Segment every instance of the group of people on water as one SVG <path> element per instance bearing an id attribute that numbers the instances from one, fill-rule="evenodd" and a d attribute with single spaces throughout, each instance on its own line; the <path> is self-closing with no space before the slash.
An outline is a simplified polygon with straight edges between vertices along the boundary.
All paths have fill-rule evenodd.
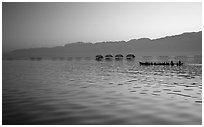
<path id="1" fill-rule="evenodd" d="M 152 65 L 160 65 L 171 66 L 175 66 L 173 65 L 180 66 L 184 64 L 180 61 L 179 61 L 175 63 L 172 61 L 168 62 L 139 62 L 139 65 L 149 66 Z M 131 60 L 135 58 L 136 57 L 132 54 L 128 54 L 126 57 L 127 60 Z M 115 56 L 115 60 L 119 60 L 123 59 L 123 55 L 120 54 Z M 96 58 L 97 61 L 99 61 L 103 60 L 104 57 L 101 55 L 97 55 Z M 105 60 L 112 60 L 113 58 L 113 56 L 109 54 L 110 55 L 106 55 L 105 58 Z"/>
<path id="2" fill-rule="evenodd" d="M 139 62 L 140 65 L 144 65 L 148 66 L 153 65 L 161 65 L 174 66 L 175 65 L 180 66 L 184 64 L 180 61 L 176 63 L 175 64 L 172 60 L 169 64 L 169 62 L 157 62 L 159 63 L 153 62 Z"/>

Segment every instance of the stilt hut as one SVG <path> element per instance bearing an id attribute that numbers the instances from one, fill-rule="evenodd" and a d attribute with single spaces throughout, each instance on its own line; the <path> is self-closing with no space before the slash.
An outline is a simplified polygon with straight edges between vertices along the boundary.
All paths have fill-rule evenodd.
<path id="1" fill-rule="evenodd" d="M 122 54 L 118 54 L 116 55 L 115 56 L 115 60 L 122 60 L 123 59 L 123 55 Z"/>
<path id="2" fill-rule="evenodd" d="M 103 60 L 103 56 L 101 55 L 96 55 L 95 59 L 98 61 L 99 61 Z"/>
<path id="3" fill-rule="evenodd" d="M 131 60 L 135 58 L 135 55 L 133 54 L 128 54 L 126 57 L 127 60 Z"/>
<path id="4" fill-rule="evenodd" d="M 105 56 L 105 60 L 112 60 L 113 58 L 114 57 L 110 54 L 109 54 Z"/>

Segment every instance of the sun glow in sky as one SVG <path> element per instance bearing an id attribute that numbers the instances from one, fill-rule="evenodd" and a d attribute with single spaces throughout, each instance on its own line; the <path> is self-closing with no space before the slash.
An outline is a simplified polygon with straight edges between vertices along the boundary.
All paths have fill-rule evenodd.
<path id="1" fill-rule="evenodd" d="M 201 2 L 188 3 L 190 2 L 160 3 L 156 2 L 152 3 L 145 2 L 145 3 L 138 2 L 128 3 L 72 3 L 66 2 L 68 3 L 3 3 L 2 6 L 3 9 L 2 16 L 3 51 L 9 51 L 22 48 L 48 47 L 61 46 L 68 43 L 71 43 L 80 41 L 93 43 L 103 41 L 129 40 L 135 38 L 135 39 L 142 38 L 157 38 L 184 33 L 185 32 L 194 32 L 202 30 L 202 6 Z"/>

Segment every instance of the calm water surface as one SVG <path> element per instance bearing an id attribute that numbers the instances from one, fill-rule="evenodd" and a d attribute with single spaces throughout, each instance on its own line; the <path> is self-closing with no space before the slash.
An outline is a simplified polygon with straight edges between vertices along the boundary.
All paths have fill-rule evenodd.
<path id="1" fill-rule="evenodd" d="M 3 84 L 2 90 L 3 98 L 2 104 L 3 106 L 2 114 L 3 124 L 90 124 L 175 124 L 202 124 L 202 65 L 191 64 L 179 67 L 161 66 L 139 66 L 137 61 L 105 61 L 99 62 L 92 60 L 53 61 L 49 60 L 36 61 L 20 60 L 15 61 L 3 61 L 3 72 L 2 76 Z"/>

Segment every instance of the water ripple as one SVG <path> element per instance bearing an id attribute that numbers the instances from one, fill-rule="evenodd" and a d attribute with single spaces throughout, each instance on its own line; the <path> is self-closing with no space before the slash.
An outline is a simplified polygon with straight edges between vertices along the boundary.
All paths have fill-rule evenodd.
<path id="1" fill-rule="evenodd" d="M 148 67 L 140 66 L 134 61 L 103 61 L 99 62 L 90 60 L 64 61 L 45 61 L 36 62 L 28 61 L 3 61 L 2 84 L 2 124 L 15 124 L 19 125 L 23 124 L 40 125 L 63 125 L 67 124 L 71 125 L 75 124 L 80 125 L 91 124 L 109 125 L 150 124 L 198 124 L 202 124 L 202 66 L 187 65 L 180 67 L 150 66 Z"/>

